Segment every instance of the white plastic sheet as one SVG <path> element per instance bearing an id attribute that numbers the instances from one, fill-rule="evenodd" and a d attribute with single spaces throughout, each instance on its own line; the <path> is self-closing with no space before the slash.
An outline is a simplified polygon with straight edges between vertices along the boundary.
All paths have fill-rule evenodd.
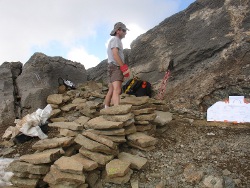
<path id="1" fill-rule="evenodd" d="M 223 102 L 221 101 L 217 102 L 209 108 L 208 107 L 207 114 L 207 121 L 213 121 L 230 122 L 243 123 L 250 122 L 250 104 L 244 102 L 244 96 L 230 96 L 228 102 Z"/>
<path id="2" fill-rule="evenodd" d="M 3 134 L 3 138 L 7 138 L 11 137 L 12 138 L 14 137 L 21 132 L 26 135 L 34 137 L 34 136 L 38 136 L 41 139 L 43 139 L 47 138 L 47 135 L 43 133 L 40 127 L 40 125 L 44 124 L 50 116 L 52 109 L 51 105 L 48 104 L 44 109 L 38 109 L 34 112 L 30 114 L 28 114 L 21 119 L 15 119 L 16 127 L 10 127 L 6 129 L 4 136 Z"/>

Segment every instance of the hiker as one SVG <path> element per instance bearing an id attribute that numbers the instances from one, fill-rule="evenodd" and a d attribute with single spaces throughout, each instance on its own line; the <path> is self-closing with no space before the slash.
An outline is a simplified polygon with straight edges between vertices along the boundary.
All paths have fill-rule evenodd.
<path id="1" fill-rule="evenodd" d="M 120 96 L 122 84 L 124 77 L 129 77 L 130 73 L 128 66 L 124 61 L 123 45 L 121 41 L 125 36 L 127 31 L 129 30 L 122 22 L 118 22 L 114 25 L 114 29 L 111 31 L 110 35 L 113 36 L 108 45 L 107 51 L 108 59 L 108 66 L 107 70 L 108 76 L 109 89 L 104 101 L 105 105 L 105 108 L 109 107 L 112 99 L 113 104 L 115 105 L 119 105 L 120 101 Z"/>

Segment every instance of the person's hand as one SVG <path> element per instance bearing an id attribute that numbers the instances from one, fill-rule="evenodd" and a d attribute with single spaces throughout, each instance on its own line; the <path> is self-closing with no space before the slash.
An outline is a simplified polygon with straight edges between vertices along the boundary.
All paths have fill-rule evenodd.
<path id="1" fill-rule="evenodd" d="M 129 68 L 128 70 L 128 65 L 126 64 L 122 65 L 124 66 L 120 66 L 120 70 L 122 71 L 125 78 L 129 77 L 130 73 Z"/>

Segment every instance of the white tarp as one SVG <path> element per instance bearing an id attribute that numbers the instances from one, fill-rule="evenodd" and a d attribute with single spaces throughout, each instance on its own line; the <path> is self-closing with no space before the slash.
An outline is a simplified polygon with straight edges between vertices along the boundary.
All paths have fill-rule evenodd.
<path id="1" fill-rule="evenodd" d="M 230 96 L 229 98 L 229 102 L 223 102 L 221 101 L 217 102 L 207 109 L 207 121 L 213 121 L 232 122 L 243 123 L 250 122 L 250 104 L 245 103 L 244 100 L 244 96 Z"/>
<path id="2" fill-rule="evenodd" d="M 21 119 L 16 119 L 15 121 L 16 125 L 15 127 L 11 126 L 7 128 L 2 138 L 6 139 L 9 138 L 13 138 L 21 132 L 26 135 L 31 136 L 37 136 L 41 139 L 43 139 L 47 138 L 47 135 L 43 133 L 40 127 L 40 125 L 44 124 L 50 116 L 51 112 L 52 112 L 52 108 L 50 104 L 49 104 L 43 109 L 38 109 L 34 112 L 30 114 L 28 114 Z"/>

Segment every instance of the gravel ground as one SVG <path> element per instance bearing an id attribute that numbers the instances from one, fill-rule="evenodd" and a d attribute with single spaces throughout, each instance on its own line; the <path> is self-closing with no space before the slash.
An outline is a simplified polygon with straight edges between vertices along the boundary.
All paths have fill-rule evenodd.
<path id="1" fill-rule="evenodd" d="M 194 188 L 207 187 L 224 187 L 228 188 L 241 187 L 245 188 L 250 187 L 250 124 L 240 125 L 207 122 L 203 120 L 193 122 L 188 119 L 181 119 L 175 118 L 167 127 L 167 129 L 164 133 L 155 135 L 159 140 L 155 150 L 146 152 L 124 146 L 120 149 L 130 152 L 134 154 L 138 154 L 148 159 L 148 164 L 145 169 L 138 171 L 134 171 L 130 181 L 138 181 L 139 188 L 160 188 L 164 187 L 171 188 L 177 188 L 182 187 L 187 188 L 196 187 Z M 39 139 L 32 140 L 15 146 L 13 152 L 4 157 L 11 158 L 25 154 L 34 152 L 30 147 Z M 105 188 L 131 188 L 131 182 L 123 185 L 118 185 L 107 183 L 103 184 Z M 51 138 L 57 134 L 57 129 L 50 129 L 47 135 Z M 217 186 L 214 185 L 218 182 Z"/>
<path id="2" fill-rule="evenodd" d="M 144 188 L 164 187 L 169 188 L 177 188 L 181 187 L 186 188 L 215 187 L 211 183 L 206 186 L 203 186 L 211 176 L 223 181 L 222 187 L 230 188 L 237 187 L 250 187 L 250 149 L 249 145 L 250 141 L 250 125 L 233 125 L 221 123 L 212 123 L 204 121 L 197 121 L 191 124 L 186 121 L 173 120 L 167 127 L 167 131 L 162 134 L 157 134 L 156 137 L 160 139 L 155 150 L 148 152 L 144 152 L 133 149 L 131 150 L 134 154 L 138 154 L 147 158 L 148 160 L 148 166 L 143 170 L 136 172 L 135 170 L 132 176 L 132 181 L 137 179 L 139 183 L 139 187 Z M 105 187 L 120 188 L 129 188 L 132 186 L 128 183 L 123 186 L 111 184 L 106 184 Z M 197 174 L 198 171 L 202 175 L 197 175 L 198 178 L 192 181 L 193 174 Z M 190 165 L 196 166 L 192 172 L 188 171 Z"/>

